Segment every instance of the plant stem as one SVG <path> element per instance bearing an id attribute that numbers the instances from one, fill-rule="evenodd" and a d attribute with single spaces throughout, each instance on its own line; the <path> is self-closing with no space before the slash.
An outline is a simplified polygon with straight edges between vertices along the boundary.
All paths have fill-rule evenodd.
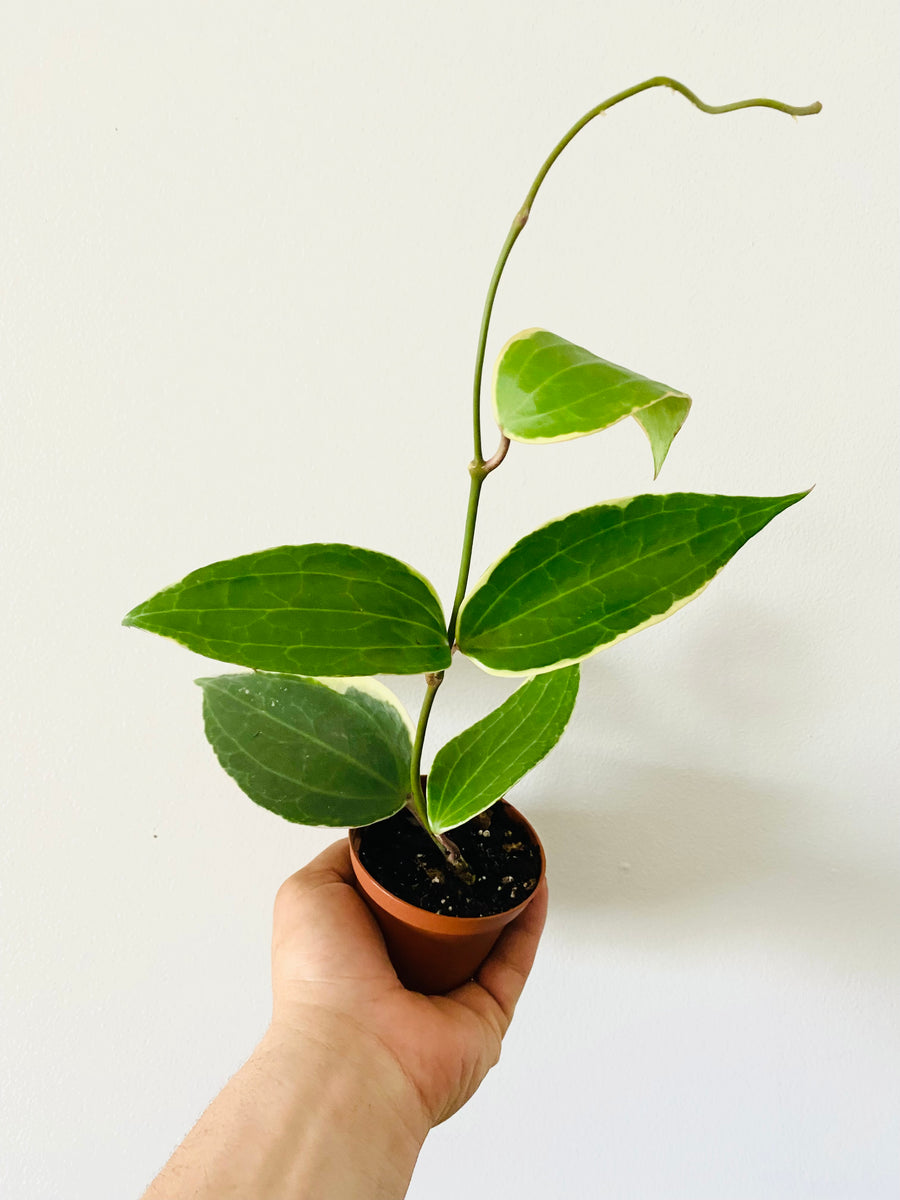
<path id="1" fill-rule="evenodd" d="M 411 770 L 409 807 L 436 845 L 454 866 L 461 864 L 465 867 L 458 848 L 448 836 L 434 833 L 428 821 L 426 800 L 422 790 L 420 766 L 423 743 L 429 715 L 438 689 L 444 679 L 444 671 L 426 674 L 426 692 L 420 712 L 413 748 Z"/>
<path id="2" fill-rule="evenodd" d="M 473 387 L 473 431 L 474 457 L 469 466 L 470 486 L 457 586 L 448 627 L 448 642 L 454 647 L 456 622 L 466 591 L 470 571 L 481 488 L 487 475 L 502 462 L 509 447 L 509 439 L 503 434 L 496 453 L 489 460 L 484 460 L 481 423 L 481 404 L 485 356 L 494 302 L 502 275 L 513 247 L 529 219 L 534 200 L 550 169 L 574 137 L 594 118 L 623 101 L 644 91 L 659 87 L 667 87 L 683 96 L 702 112 L 717 115 L 751 107 L 766 107 L 797 117 L 821 112 L 820 102 L 800 107 L 765 98 L 748 99 L 720 105 L 708 105 L 678 80 L 664 76 L 656 76 L 616 94 L 591 109 L 570 128 L 544 161 L 511 225 L 494 268 L 487 291 L 478 338 Z M 420 765 L 425 733 L 435 694 L 444 674 L 426 677 L 428 688 L 420 713 L 412 763 L 412 786 L 414 811 L 433 839 L 442 844 L 428 827 L 425 803 L 420 784 Z"/>
<path id="3" fill-rule="evenodd" d="M 489 329 L 497 290 L 510 253 L 528 220 L 535 197 L 552 166 L 577 133 L 596 117 L 631 96 L 656 87 L 667 87 L 681 94 L 703 112 L 715 115 L 749 107 L 768 107 L 795 117 L 816 114 L 822 109 L 819 101 L 804 107 L 796 107 L 771 99 L 749 99 L 716 106 L 706 104 L 684 85 L 669 77 L 657 76 L 618 93 L 594 107 L 575 123 L 553 149 L 542 165 L 513 221 L 502 247 L 490 281 L 485 301 L 477 345 L 473 392 L 473 425 L 474 459 L 469 469 L 472 477 L 459 576 L 450 624 L 449 636 L 452 645 L 456 618 L 465 594 L 471 560 L 480 491 L 487 468 L 492 469 L 501 462 L 509 441 L 505 438 L 497 455 L 486 463 L 482 451 L 481 406 L 484 365 Z"/>
<path id="4" fill-rule="evenodd" d="M 445 834 L 436 834 L 431 828 L 428 820 L 426 801 L 422 790 L 420 768 L 422 750 L 428 719 L 437 691 L 443 681 L 444 671 L 426 674 L 426 692 L 419 716 L 413 749 L 411 769 L 409 806 L 421 825 L 444 856 L 451 868 L 467 883 L 474 883 L 474 876 L 454 842 Z"/>
<path id="5" fill-rule="evenodd" d="M 437 690 L 443 680 L 444 672 L 439 672 L 426 674 L 426 691 L 419 715 L 412 754 L 410 782 L 410 806 L 414 814 L 436 844 L 446 853 L 445 849 L 438 837 L 431 829 L 427 816 L 426 803 L 421 784 L 421 757 L 428 720 Z"/>

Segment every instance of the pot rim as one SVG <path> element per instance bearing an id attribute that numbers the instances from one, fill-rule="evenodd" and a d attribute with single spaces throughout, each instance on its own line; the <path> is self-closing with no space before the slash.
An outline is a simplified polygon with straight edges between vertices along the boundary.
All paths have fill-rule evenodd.
<path id="1" fill-rule="evenodd" d="M 367 888 L 384 908 L 393 915 L 408 924 L 421 925 L 424 914 L 433 933 L 455 936 L 485 932 L 499 921 L 506 925 L 528 906 L 546 876 L 546 861 L 543 847 L 539 837 L 528 820 L 510 803 L 502 798 L 495 803 L 502 803 L 525 827 L 532 837 L 540 855 L 540 869 L 536 885 L 518 905 L 495 913 L 479 917 L 457 917 L 434 912 L 417 906 L 396 896 L 376 880 L 362 863 L 357 853 L 357 849 L 364 826 L 351 828 L 348 832 L 351 857 L 355 871 L 365 876 Z"/>

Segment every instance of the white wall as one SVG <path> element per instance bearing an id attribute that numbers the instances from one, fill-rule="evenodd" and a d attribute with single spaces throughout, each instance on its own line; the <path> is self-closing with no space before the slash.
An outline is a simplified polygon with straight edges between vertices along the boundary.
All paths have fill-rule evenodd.
<path id="1" fill-rule="evenodd" d="M 659 488 L 762 493 L 817 488 L 748 546 L 694 606 L 587 664 L 576 718 L 560 749 L 514 793 L 546 838 L 553 897 L 545 943 L 500 1065 L 465 1112 L 430 1137 L 410 1197 L 471 1197 L 595 1196 L 627 1200 L 881 1200 L 899 1194 L 898 1102 L 897 399 L 896 19 L 888 2 L 627 3 L 125 3 L 5 3 L 0 18 L 0 373 L 3 407 L 4 785 L 0 842 L 3 1007 L 0 1193 L 18 1200 L 136 1196 L 205 1104 L 251 1048 L 267 1019 L 269 908 L 278 883 L 335 835 L 287 825 L 252 806 L 217 766 L 202 734 L 195 677 L 210 663 L 118 623 L 129 607 L 199 564 L 288 541 L 352 540 L 416 563 L 450 600 L 465 501 L 470 372 L 484 288 L 504 234 L 542 157 L 575 118 L 606 95 L 660 71 L 677 75 L 712 103 L 762 93 L 825 110 L 797 123 L 769 111 L 706 118 L 666 91 L 640 96 L 586 130 L 549 178 L 501 288 L 489 357 L 513 331 L 537 323 L 692 392 L 696 407 L 660 478 Z M 649 452 L 635 427 L 545 450 L 517 448 L 485 489 L 476 570 L 536 523 L 597 500 L 651 488 Z M 461 663 L 441 693 L 431 749 L 510 690 Z M 418 681 L 397 688 L 414 705 Z"/>

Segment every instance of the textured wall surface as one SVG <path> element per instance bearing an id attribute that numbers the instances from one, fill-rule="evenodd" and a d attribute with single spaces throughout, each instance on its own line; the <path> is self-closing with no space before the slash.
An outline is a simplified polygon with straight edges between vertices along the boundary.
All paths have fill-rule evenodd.
<path id="1" fill-rule="evenodd" d="M 692 394 L 695 408 L 655 486 L 646 442 L 635 426 L 551 448 L 517 447 L 485 487 L 475 573 L 536 524 L 599 500 L 652 489 L 771 494 L 817 488 L 743 550 L 696 604 L 586 664 L 577 712 L 560 748 L 512 793 L 543 834 L 550 860 L 551 912 L 539 959 L 499 1065 L 468 1108 L 430 1136 L 410 1191 L 413 1200 L 471 1197 L 609 1197 L 618 1200 L 885 1200 L 898 1194 L 898 881 L 897 254 L 896 20 L 892 5 L 795 2 L 464 3 L 46 3 L 0 5 L 0 386 L 2 393 L 3 788 L 0 803 L 0 1192 L 14 1200 L 136 1196 L 266 1026 L 270 905 L 279 882 L 335 836 L 286 824 L 250 804 L 218 767 L 202 735 L 197 677 L 219 666 L 118 623 L 136 602 L 203 563 L 287 542 L 352 541 L 415 563 L 450 601 L 466 500 L 471 364 L 485 286 L 505 231 L 544 155 L 578 115 L 609 94 L 660 71 L 679 77 L 711 103 L 764 94 L 825 109 L 802 122 L 761 110 L 707 118 L 667 91 L 643 95 L 594 122 L 550 175 L 502 283 L 488 357 L 516 330 L 538 324 Z M 438 698 L 430 750 L 503 699 L 513 685 L 457 663 Z M 404 679 L 396 690 L 415 707 L 422 683 Z"/>

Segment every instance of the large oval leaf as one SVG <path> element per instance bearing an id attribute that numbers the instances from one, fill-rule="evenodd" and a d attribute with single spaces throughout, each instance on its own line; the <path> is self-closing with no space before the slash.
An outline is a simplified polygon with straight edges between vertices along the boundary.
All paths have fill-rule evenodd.
<path id="1" fill-rule="evenodd" d="M 258 674 L 236 674 L 197 680 L 204 693 L 204 722 L 207 736 L 223 768 L 254 802 L 295 823 L 335 826 L 362 826 L 387 817 L 401 809 L 408 795 L 412 745 L 412 726 L 398 699 L 380 683 L 372 679 L 322 680 L 293 676 Z"/>
<path id="2" fill-rule="evenodd" d="M 427 780 L 427 804 L 429 823 L 435 832 L 442 833 L 459 825 L 482 812 L 502 796 L 552 749 L 563 732 L 573 709 L 579 686 L 579 666 L 574 666 L 539 675 L 520 688 L 494 711 L 442 747 L 437 754 Z"/>
<path id="3" fill-rule="evenodd" d="M 261 670 L 321 676 L 358 676 L 380 673 L 401 674 L 442 670 L 451 663 L 441 604 L 430 584 L 409 566 L 386 555 L 344 544 L 309 544 L 280 547 L 213 564 L 194 572 L 132 610 L 122 622 L 169 637 L 207 657 Z"/>
<path id="4" fill-rule="evenodd" d="M 806 492 L 779 497 L 749 497 L 691 494 L 645 495 L 583 509 L 538 529 L 521 540 L 488 571 L 462 606 L 457 625 L 458 648 L 494 674 L 520 674 L 551 669 L 580 660 L 670 615 L 699 594 L 740 547 L 776 515 L 801 499 Z"/>
<path id="5" fill-rule="evenodd" d="M 493 394 L 495 414 L 500 429 L 511 439 L 524 442 L 543 443 L 579 437 L 605 429 L 632 415 L 649 438 L 654 460 L 654 477 L 658 474 L 674 438 L 687 417 L 692 402 L 686 394 L 600 358 L 589 351 L 545 330 L 532 328 L 515 335 L 502 350 L 495 367 Z"/>

